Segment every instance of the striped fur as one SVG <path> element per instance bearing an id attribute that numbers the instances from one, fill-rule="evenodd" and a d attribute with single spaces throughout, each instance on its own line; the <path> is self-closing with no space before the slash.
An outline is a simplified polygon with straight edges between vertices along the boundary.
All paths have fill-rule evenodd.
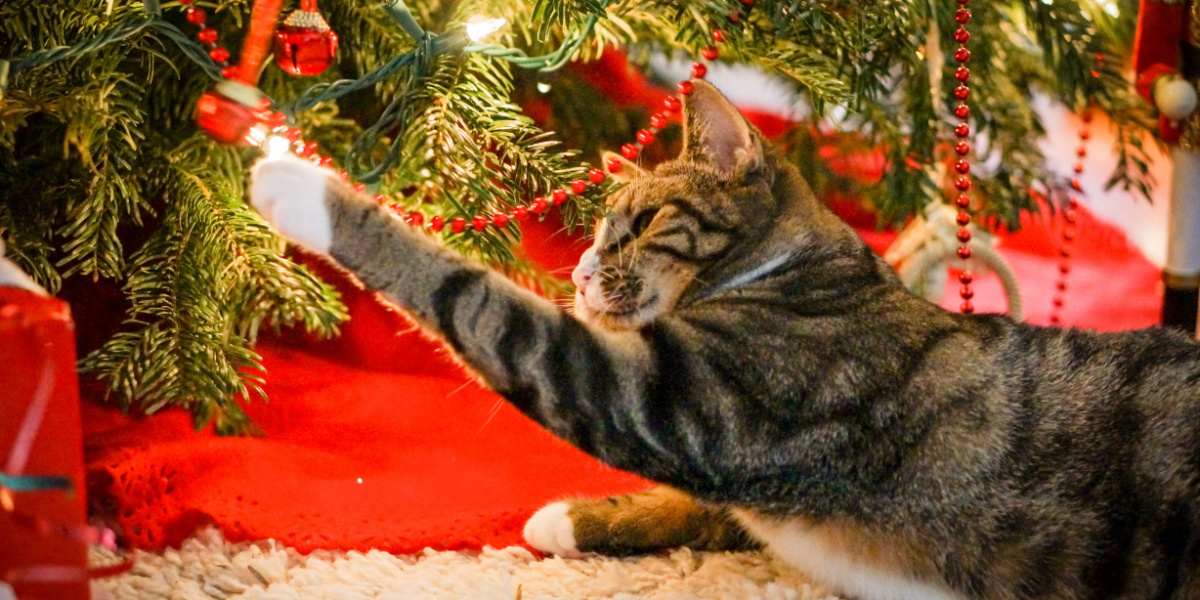
<path id="1" fill-rule="evenodd" d="M 581 549 L 640 550 L 704 538 L 696 515 L 736 515 L 746 530 L 835 589 L 865 598 L 1200 598 L 1200 347 L 1184 336 L 1158 330 L 1108 334 L 1031 327 L 1001 317 L 952 314 L 906 292 L 886 265 L 813 196 L 795 170 L 770 151 L 715 90 L 699 81 L 687 107 L 687 147 L 680 159 L 639 174 L 612 198 L 586 273 L 583 321 L 420 235 L 334 178 L 327 181 L 333 257 L 443 337 L 488 384 L 531 418 L 602 461 L 670 486 L 696 500 L 629 500 L 625 513 L 584 501 L 572 505 L 575 542 Z M 650 528 L 614 539 L 618 521 Z M 678 518 L 636 517 L 676 505 Z M 719 535 L 723 546 L 738 545 L 739 532 Z"/>

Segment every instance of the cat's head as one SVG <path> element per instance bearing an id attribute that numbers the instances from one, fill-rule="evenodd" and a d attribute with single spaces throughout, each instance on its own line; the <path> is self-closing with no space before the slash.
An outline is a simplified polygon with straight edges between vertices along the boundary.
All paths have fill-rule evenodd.
<path id="1" fill-rule="evenodd" d="M 593 244 L 583 255 L 572 276 L 576 285 L 575 312 L 581 319 L 612 329 L 636 329 L 673 309 L 689 289 L 714 283 L 704 279 L 713 269 L 764 237 L 778 211 L 772 189 L 778 165 L 760 134 L 717 89 L 703 81 L 696 81 L 693 93 L 686 97 L 684 107 L 684 146 L 679 157 L 648 172 L 612 153 L 606 154 L 605 161 L 617 160 L 623 165 L 617 176 L 627 183 L 607 199 L 605 216 L 596 228 Z"/>

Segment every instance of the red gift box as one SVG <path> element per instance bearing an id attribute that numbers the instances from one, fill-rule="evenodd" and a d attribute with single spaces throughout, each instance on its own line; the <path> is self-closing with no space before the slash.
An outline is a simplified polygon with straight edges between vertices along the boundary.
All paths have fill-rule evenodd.
<path id="1" fill-rule="evenodd" d="M 71 537 L 72 532 L 82 531 L 85 521 L 82 443 L 74 329 L 67 303 L 13 287 L 0 287 L 0 471 L 9 476 L 65 476 L 71 480 L 72 490 L 48 489 L 34 491 L 4 490 L 0 499 L 0 580 L 12 586 L 21 600 L 88 598 L 85 543 Z M 41 412 L 41 422 L 26 419 Z"/>

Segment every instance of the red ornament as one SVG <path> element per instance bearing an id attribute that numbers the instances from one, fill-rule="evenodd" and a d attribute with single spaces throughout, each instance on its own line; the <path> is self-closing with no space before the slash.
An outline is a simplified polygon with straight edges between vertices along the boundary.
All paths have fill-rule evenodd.
<path id="1" fill-rule="evenodd" d="M 264 120 L 267 116 L 261 108 L 264 97 L 258 88 L 227 80 L 219 83 L 213 89 L 202 94 L 196 104 L 196 121 L 198 126 L 214 139 L 223 143 L 241 143 L 255 125 Z"/>
<path id="2" fill-rule="evenodd" d="M 960 289 L 960 297 L 965 300 L 969 300 L 973 298 L 974 294 L 972 289 L 968 286 L 962 286 Z"/>
<path id="3" fill-rule="evenodd" d="M 956 30 L 954 34 L 954 38 L 958 43 L 963 44 L 967 43 L 971 39 L 971 35 L 965 28 L 960 26 Z"/>
<path id="4" fill-rule="evenodd" d="M 451 231 L 454 233 L 461 233 L 465 230 L 466 222 L 464 217 L 459 216 L 452 219 L 450 224 L 451 226 Z"/>
<path id="5" fill-rule="evenodd" d="M 424 218 L 423 214 L 415 210 L 411 211 L 407 214 L 407 220 L 409 224 L 415 226 L 419 227 L 423 224 Z"/>
<path id="6" fill-rule="evenodd" d="M 547 209 L 547 200 L 543 197 L 539 196 L 535 197 L 531 205 L 530 209 L 534 214 L 539 215 L 543 214 Z"/>
<path id="7" fill-rule="evenodd" d="M 960 159 L 954 165 L 956 172 L 964 175 L 970 173 L 970 164 L 968 161 Z"/>
<path id="8" fill-rule="evenodd" d="M 960 191 L 968 191 L 971 187 L 971 179 L 965 176 L 961 176 L 956 178 L 954 184 L 956 189 Z"/>
<path id="9" fill-rule="evenodd" d="M 504 228 L 508 225 L 509 221 L 509 217 L 503 213 L 499 213 L 492 216 L 492 223 L 498 228 Z"/>
<path id="10" fill-rule="evenodd" d="M 622 169 L 623 163 L 619 160 L 614 158 L 609 161 L 607 165 L 608 171 L 614 174 L 619 173 Z"/>
<path id="11" fill-rule="evenodd" d="M 959 241 L 963 243 L 968 243 L 971 239 L 972 235 L 969 229 L 968 230 L 965 226 L 958 229 L 956 236 Z"/>
<path id="12" fill-rule="evenodd" d="M 955 78 L 959 81 L 963 82 L 967 82 L 970 78 L 970 68 L 963 66 L 961 66 L 956 69 L 955 74 Z"/>
<path id="13" fill-rule="evenodd" d="M 966 194 L 961 194 L 956 197 L 955 203 L 957 207 L 965 209 L 970 206 L 970 196 Z"/>
<path id="14" fill-rule="evenodd" d="M 971 56 L 971 52 L 965 47 L 960 47 L 955 51 L 954 56 L 955 60 L 960 63 L 965 63 L 969 61 Z"/>
<path id="15" fill-rule="evenodd" d="M 485 217 L 481 216 L 475 216 L 472 220 L 472 228 L 476 231 L 482 231 L 487 227 L 488 221 Z"/>
<path id="16" fill-rule="evenodd" d="M 972 252 L 970 247 L 963 245 L 965 246 L 960 246 L 957 250 L 957 254 L 960 259 L 966 260 L 972 257 Z"/>
<path id="17" fill-rule="evenodd" d="M 290 75 L 306 77 L 320 74 L 332 64 L 338 48 L 338 37 L 318 10 L 316 0 L 302 0 L 299 9 L 291 12 L 275 33 L 275 54 L 277 64 Z"/>
<path id="18" fill-rule="evenodd" d="M 522 206 L 518 206 L 513 209 L 513 217 L 520 221 L 526 221 L 529 217 L 527 208 Z"/>
<path id="19" fill-rule="evenodd" d="M 677 84 L 677 88 L 680 94 L 686 95 L 690 95 L 694 91 L 694 87 L 691 81 L 685 80 L 681 81 Z"/>
<path id="20" fill-rule="evenodd" d="M 215 62 L 219 64 L 224 64 L 230 59 L 230 52 L 224 48 L 219 46 L 210 50 L 209 53 L 210 58 Z"/>
<path id="21" fill-rule="evenodd" d="M 970 109 L 968 105 L 964 103 L 959 103 L 955 108 L 954 112 L 955 116 L 961 119 L 967 119 L 970 115 Z"/>
<path id="22" fill-rule="evenodd" d="M 955 19 L 958 23 L 963 24 L 970 22 L 972 16 L 970 11 L 965 8 L 958 8 L 955 13 Z"/>
<path id="23" fill-rule="evenodd" d="M 434 232 L 441 232 L 444 227 L 445 222 L 443 216 L 435 216 L 431 218 L 430 225 L 430 229 Z"/>
<path id="24" fill-rule="evenodd" d="M 677 98 L 673 96 L 669 96 L 663 99 L 663 107 L 670 113 L 676 113 L 680 111 L 682 107 L 681 101 Z"/>
<path id="25" fill-rule="evenodd" d="M 648 145 L 653 143 L 655 139 L 654 132 L 648 129 L 642 129 L 637 132 L 636 137 L 637 141 L 643 145 L 643 146 Z"/>
<path id="26" fill-rule="evenodd" d="M 959 210 L 956 216 L 956 223 L 961 226 L 966 227 L 970 222 L 971 218 L 969 213 L 964 210 Z"/>
<path id="27" fill-rule="evenodd" d="M 955 144 L 955 152 L 961 156 L 965 156 L 970 153 L 971 148 L 970 144 L 964 141 L 961 141 Z"/>
<path id="28" fill-rule="evenodd" d="M 572 192 L 576 195 L 581 195 L 585 193 L 587 188 L 587 182 L 583 180 L 575 180 L 571 182 L 571 188 Z"/>
<path id="29" fill-rule="evenodd" d="M 240 71 L 238 65 L 229 65 L 222 68 L 221 73 L 223 78 L 228 79 L 238 79 Z"/>
<path id="30" fill-rule="evenodd" d="M 956 99 L 962 100 L 966 100 L 970 94 L 970 90 L 968 86 L 959 84 L 961 85 L 956 86 L 954 90 L 954 95 Z"/>
<path id="31" fill-rule="evenodd" d="M 594 168 L 590 170 L 588 176 L 591 183 L 598 185 L 603 183 L 606 177 L 605 173 L 599 169 Z"/>
<path id="32" fill-rule="evenodd" d="M 701 49 L 701 55 L 707 60 L 712 61 L 717 59 L 719 55 L 717 48 L 713 46 L 709 46 Z"/>
<path id="33" fill-rule="evenodd" d="M 960 310 L 962 314 L 974 314 L 974 308 L 973 304 L 969 301 L 965 300 L 960 306 Z"/>
<path id="34" fill-rule="evenodd" d="M 700 79 L 704 78 L 707 73 L 707 67 L 704 63 L 697 62 L 693 63 L 691 72 L 693 78 Z"/>
<path id="35" fill-rule="evenodd" d="M 960 123 L 955 126 L 954 131 L 955 135 L 960 138 L 967 138 L 970 134 L 970 130 L 968 124 L 964 123 Z"/>
<path id="36" fill-rule="evenodd" d="M 723 31 L 719 29 L 714 29 L 711 34 L 714 42 L 719 43 L 723 43 L 725 40 L 725 35 Z"/>
<path id="37" fill-rule="evenodd" d="M 973 281 L 973 274 L 969 271 L 962 271 L 959 276 L 959 281 L 964 285 L 970 285 Z"/>
<path id="38" fill-rule="evenodd" d="M 566 190 L 560 188 L 553 191 L 551 195 L 554 206 L 560 206 L 566 202 L 567 198 L 567 194 Z"/>
<path id="39" fill-rule="evenodd" d="M 650 126 L 656 129 L 662 129 L 667 126 L 669 118 L 665 113 L 657 112 L 650 117 Z"/>
<path id="40" fill-rule="evenodd" d="M 636 159 L 639 153 L 639 148 L 632 144 L 627 143 L 623 144 L 620 150 L 621 154 L 628 160 L 632 160 Z"/>

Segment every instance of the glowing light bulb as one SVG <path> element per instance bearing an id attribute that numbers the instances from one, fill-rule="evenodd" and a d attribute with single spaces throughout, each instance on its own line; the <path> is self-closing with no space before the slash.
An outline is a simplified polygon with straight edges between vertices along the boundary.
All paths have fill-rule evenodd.
<path id="1" fill-rule="evenodd" d="M 262 146 L 270 133 L 270 131 L 268 127 L 262 124 L 257 124 L 250 129 L 244 137 L 244 141 L 249 144 L 255 146 Z"/>
<path id="2" fill-rule="evenodd" d="M 1115 18 L 1119 17 L 1120 11 L 1118 4 L 1115 0 L 1094 0 L 1097 5 L 1111 16 Z"/>
<path id="3" fill-rule="evenodd" d="M 503 18 L 489 18 L 478 16 L 472 16 L 466 23 L 466 29 L 468 37 L 474 42 L 478 43 L 505 25 L 507 21 Z"/>
<path id="4" fill-rule="evenodd" d="M 285 155 L 289 152 L 291 144 L 284 136 L 272 135 L 266 139 L 264 146 L 267 159 L 279 158 Z"/>

